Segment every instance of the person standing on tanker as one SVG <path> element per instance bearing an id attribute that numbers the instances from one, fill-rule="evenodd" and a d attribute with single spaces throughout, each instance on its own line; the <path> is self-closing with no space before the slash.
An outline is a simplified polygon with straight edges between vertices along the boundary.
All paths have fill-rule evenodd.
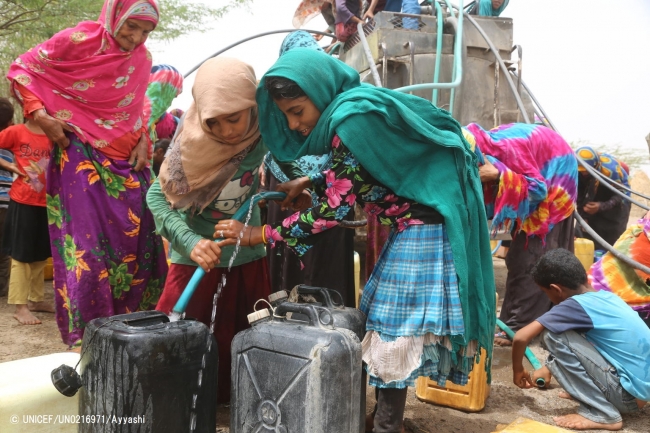
<path id="1" fill-rule="evenodd" d="M 420 376 L 428 376 L 444 386 L 447 380 L 464 385 L 477 355 L 483 348 L 491 358 L 495 310 L 495 290 L 488 235 L 476 157 L 463 137 L 460 126 L 450 115 L 424 99 L 390 90 L 361 84 L 357 72 L 337 59 L 313 50 L 298 48 L 283 55 L 261 80 L 257 92 L 260 115 L 260 129 L 274 156 L 284 163 L 305 156 L 333 152 L 333 166 L 323 172 L 281 184 L 277 190 L 288 193 L 284 206 L 308 187 L 313 187 L 321 199 L 319 204 L 273 224 L 248 227 L 242 239 L 242 245 L 287 243 L 299 256 L 310 250 L 320 234 L 337 225 L 356 202 L 365 207 L 367 213 L 393 229 L 380 260 L 364 290 L 360 308 L 368 317 L 362 349 L 371 385 L 376 387 L 377 407 L 367 418 L 366 429 L 377 433 L 402 432 L 407 389 Z M 244 226 L 235 220 L 222 220 L 214 228 L 233 243 Z"/>
<path id="2" fill-rule="evenodd" d="M 8 76 L 15 94 L 23 105 L 25 117 L 32 118 L 56 146 L 47 169 L 47 208 L 54 269 L 54 286 L 58 325 L 64 342 L 74 348 L 80 347 L 85 325 L 92 319 L 153 308 L 162 290 L 167 267 L 161 238 L 154 233 L 154 220 L 144 201 L 150 182 L 150 170 L 143 170 L 152 154 L 142 109 L 151 67 L 151 55 L 143 45 L 160 20 L 155 0 L 105 0 L 99 20 L 81 22 L 76 27 L 64 30 L 22 55 L 11 65 Z"/>
<path id="3" fill-rule="evenodd" d="M 258 192 L 259 170 L 268 149 L 260 134 L 255 93 L 257 81 L 252 67 L 236 58 L 217 57 L 208 60 L 198 69 L 192 92 L 194 101 L 186 113 L 160 170 L 160 176 L 148 192 L 147 201 L 154 215 L 157 229 L 170 242 L 172 249 L 171 265 L 164 290 L 156 309 L 167 314 L 171 311 L 199 265 L 207 272 L 198 286 L 186 310 L 187 315 L 213 327 L 219 350 L 218 403 L 230 402 L 230 346 L 235 334 L 249 327 L 246 314 L 252 313 L 255 301 L 267 297 L 271 292 L 265 249 L 263 245 L 248 247 L 246 234 L 242 240 L 243 248 L 235 255 L 235 248 L 213 241 L 214 226 L 222 220 L 232 218 L 245 202 Z M 249 224 L 260 225 L 260 208 L 254 205 Z M 212 322 L 213 302 L 218 304 L 214 321 Z M 216 237 L 224 237 L 220 232 Z"/>
<path id="4" fill-rule="evenodd" d="M 509 0 L 477 0 L 472 8 L 468 13 L 472 15 L 485 16 L 492 17 L 496 17 L 500 16 L 504 9 L 508 6 Z"/>
<path id="5" fill-rule="evenodd" d="M 554 131 L 542 125 L 518 123 L 503 125 L 488 131 L 474 122 L 466 127 L 468 141 L 476 143 L 476 151 L 483 162 L 479 170 L 481 177 L 487 214 L 492 220 L 492 231 L 503 230 L 512 233 L 513 240 L 505 259 L 507 268 L 506 291 L 500 315 L 500 319 L 515 331 L 522 328 L 549 310 L 553 304 L 538 289 L 528 272 L 546 251 L 557 248 L 574 249 L 573 221 L 577 192 L 577 163 L 574 153 L 566 141 Z M 511 345 L 505 333 L 498 333 L 494 342 L 499 345 Z"/>

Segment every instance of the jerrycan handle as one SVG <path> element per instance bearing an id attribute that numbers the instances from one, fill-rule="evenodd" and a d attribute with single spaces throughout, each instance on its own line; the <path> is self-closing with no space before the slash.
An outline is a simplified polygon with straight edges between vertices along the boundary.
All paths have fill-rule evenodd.
<path id="1" fill-rule="evenodd" d="M 311 326 L 328 328 L 333 329 L 333 324 L 334 320 L 332 315 L 328 309 L 308 304 L 300 304 L 288 302 L 284 302 L 275 309 L 274 316 L 286 316 L 287 313 L 294 313 L 301 314 L 307 317 Z"/>
<path id="2" fill-rule="evenodd" d="M 304 295 L 313 295 L 318 296 L 323 304 L 327 308 L 339 308 L 344 306 L 343 298 L 339 292 L 335 290 L 331 290 L 327 288 L 323 287 L 318 287 L 306 285 L 303 284 L 298 286 L 298 293 Z M 335 303 L 332 296 L 335 293 L 340 303 Z"/>

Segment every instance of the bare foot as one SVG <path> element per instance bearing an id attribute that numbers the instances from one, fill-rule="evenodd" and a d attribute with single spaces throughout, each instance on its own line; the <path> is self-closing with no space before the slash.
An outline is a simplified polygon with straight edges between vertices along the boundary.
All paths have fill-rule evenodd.
<path id="1" fill-rule="evenodd" d="M 565 399 L 573 400 L 573 397 L 568 393 L 567 392 L 562 390 L 562 391 L 559 392 L 558 397 Z"/>
<path id="2" fill-rule="evenodd" d="M 564 416 L 552 418 L 556 424 L 561 427 L 579 430 L 595 430 L 599 429 L 615 431 L 621 429 L 624 423 L 620 422 L 608 424 L 594 422 L 578 414 L 572 414 Z"/>
<path id="3" fill-rule="evenodd" d="M 13 317 L 22 325 L 32 325 L 41 324 L 42 322 L 29 311 L 27 305 L 21 304 L 17 304 L 16 307 L 15 313 Z"/>
<path id="4" fill-rule="evenodd" d="M 512 346 L 512 341 L 508 339 L 504 338 L 495 337 L 494 340 L 494 344 L 498 346 L 505 347 Z"/>
<path id="5" fill-rule="evenodd" d="M 55 311 L 54 306 L 50 303 L 43 301 L 38 302 L 34 302 L 28 301 L 28 307 L 30 311 L 35 312 L 43 312 L 54 313 Z"/>
<path id="6" fill-rule="evenodd" d="M 645 401 L 643 401 L 638 399 L 636 400 L 638 408 L 641 409 L 648 403 Z"/>

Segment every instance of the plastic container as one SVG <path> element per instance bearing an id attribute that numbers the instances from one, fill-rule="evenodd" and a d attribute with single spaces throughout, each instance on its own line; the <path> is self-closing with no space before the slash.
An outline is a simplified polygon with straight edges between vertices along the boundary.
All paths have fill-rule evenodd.
<path id="1" fill-rule="evenodd" d="M 46 263 L 43 269 L 44 279 L 45 280 L 52 280 L 53 278 L 53 262 L 51 257 L 46 260 Z"/>
<path id="2" fill-rule="evenodd" d="M 355 333 L 348 329 L 333 327 L 334 317 L 327 309 L 308 304 L 299 304 L 284 302 L 276 308 L 274 318 L 268 312 L 251 314 L 252 327 L 237 334 L 232 343 L 232 377 L 230 433 L 268 432 L 285 433 L 299 432 L 321 433 L 363 433 L 365 428 L 365 407 L 361 408 L 362 371 L 361 344 Z M 285 318 L 288 312 L 305 316 L 308 321 L 299 321 Z"/>
<path id="3" fill-rule="evenodd" d="M 7 362 L 0 364 L 0 433 L 70 433 L 77 432 L 78 425 L 74 423 L 67 423 L 65 418 L 78 415 L 78 397 L 64 397 L 53 387 L 50 375 L 53 369 L 63 364 L 74 367 L 79 359 L 79 354 L 72 352 L 53 354 Z M 38 420 L 33 416 L 42 416 Z"/>
<path id="4" fill-rule="evenodd" d="M 579 259 L 586 271 L 588 272 L 591 266 L 594 262 L 594 242 L 591 240 L 583 238 L 576 238 L 574 242 L 574 252 L 575 256 Z"/>
<path id="5" fill-rule="evenodd" d="M 419 400 L 434 404 L 453 408 L 469 412 L 477 412 L 483 409 L 490 392 L 490 386 L 487 382 L 487 374 L 485 370 L 485 362 L 487 357 L 485 349 L 481 349 L 480 364 L 475 364 L 469 375 L 468 383 L 463 386 L 457 385 L 447 380 L 446 387 L 439 387 L 436 382 L 426 377 L 419 377 L 416 382 L 416 396 Z"/>
<path id="6" fill-rule="evenodd" d="M 333 325 L 337 328 L 343 328 L 351 330 L 356 334 L 361 342 L 365 335 L 366 315 L 356 308 L 345 307 L 340 293 L 335 290 L 321 287 L 317 287 L 305 285 L 298 285 L 298 293 L 302 295 L 312 295 L 318 302 L 312 305 L 325 307 L 329 310 L 334 320 Z"/>
<path id="7" fill-rule="evenodd" d="M 214 432 L 216 428 L 216 402 L 218 355 L 216 341 L 207 326 L 195 320 L 181 320 L 171 323 L 166 315 L 156 311 L 148 311 L 96 319 L 88 324 L 84 335 L 82 351 L 88 346 L 81 363 L 82 387 L 79 393 L 79 414 L 84 415 L 106 415 L 137 418 L 139 422 L 121 430 L 106 430 L 103 424 L 81 424 L 78 432 L 131 431 L 172 432 Z"/>

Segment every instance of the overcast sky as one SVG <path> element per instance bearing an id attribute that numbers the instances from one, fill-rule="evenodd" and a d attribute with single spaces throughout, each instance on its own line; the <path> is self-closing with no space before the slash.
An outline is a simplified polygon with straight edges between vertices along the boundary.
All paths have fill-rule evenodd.
<path id="1" fill-rule="evenodd" d="M 523 77 L 567 141 L 585 140 L 597 145 L 621 145 L 628 148 L 646 149 L 645 137 L 650 131 L 650 0 L 512 0 L 502 16 L 514 18 L 514 42 L 523 46 Z M 184 73 L 214 52 L 232 43 L 260 32 L 292 28 L 291 21 L 299 0 L 252 0 L 248 9 L 236 10 L 220 20 L 210 32 L 193 34 L 167 44 L 149 43 L 156 63 L 170 63 Z M 245 43 L 227 53 L 253 65 L 259 78 L 276 60 L 283 35 L 273 35 Z M 186 81 L 183 95 L 176 100 L 173 107 L 186 108 L 191 100 L 192 77 Z M 309 29 L 323 30 L 326 26 L 320 17 L 307 25 Z M 202 0 L 210 4 L 225 4 L 223 0 Z"/>

